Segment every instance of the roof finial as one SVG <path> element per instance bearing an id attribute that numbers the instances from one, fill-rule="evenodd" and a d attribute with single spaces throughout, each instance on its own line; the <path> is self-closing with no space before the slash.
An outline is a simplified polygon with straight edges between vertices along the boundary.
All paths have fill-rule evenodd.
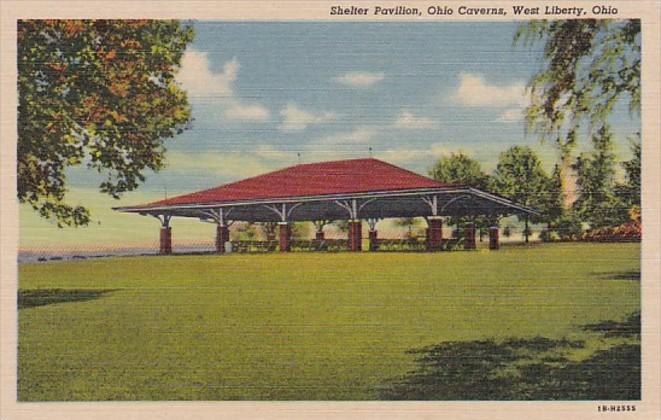
<path id="1" fill-rule="evenodd" d="M 301 164 L 301 153 L 299 152 L 297 152 L 297 156 L 298 164 Z"/>
<path id="2" fill-rule="evenodd" d="M 368 149 L 369 151 L 369 156 L 371 159 L 372 155 L 372 151 L 373 151 L 371 146 L 370 145 Z"/>

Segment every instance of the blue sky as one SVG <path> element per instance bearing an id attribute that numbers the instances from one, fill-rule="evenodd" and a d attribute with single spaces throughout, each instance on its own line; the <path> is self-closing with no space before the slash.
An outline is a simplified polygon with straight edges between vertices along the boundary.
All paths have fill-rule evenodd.
<path id="1" fill-rule="evenodd" d="M 178 80 L 189 95 L 194 119 L 190 129 L 168 142 L 167 167 L 158 174 L 148 173 L 146 183 L 119 203 L 107 200 L 93 192 L 99 180 L 82 169 L 71 170 L 69 180 L 73 194 L 86 196 L 100 206 L 138 203 L 163 195 L 166 188 L 169 195 L 210 187 L 297 163 L 300 152 L 302 162 L 307 162 L 368 156 L 368 147 L 373 148 L 373 156 L 424 174 L 438 157 L 461 150 L 480 161 L 486 171 L 492 171 L 500 152 L 513 145 L 529 145 L 537 150 L 548 168 L 557 158 L 551 145 L 542 145 L 534 135 L 525 136 L 521 113 L 527 102 L 524 90 L 525 84 L 542 65 L 541 51 L 512 45 L 516 22 L 482 23 L 343 23 L 247 23 L 193 22 L 197 37 L 185 53 Z M 631 117 L 622 103 L 611 118 L 620 156 L 628 157 L 627 136 L 639 130 L 639 117 Z M 98 220 L 112 226 L 111 214 L 103 211 Z M 28 214 L 29 226 L 44 224 Z"/>

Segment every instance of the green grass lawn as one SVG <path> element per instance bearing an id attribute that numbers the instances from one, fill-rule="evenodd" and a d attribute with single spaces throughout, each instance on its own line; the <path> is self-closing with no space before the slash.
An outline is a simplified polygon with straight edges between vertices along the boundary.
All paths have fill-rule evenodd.
<path id="1" fill-rule="evenodd" d="M 583 399 L 639 395 L 639 332 L 635 315 L 640 309 L 640 244 L 550 244 L 530 247 L 507 247 L 497 252 L 403 253 L 299 253 L 263 255 L 133 257 L 19 265 L 19 400 L 237 400 L 502 399 Z M 596 378 L 607 384 L 595 389 Z"/>

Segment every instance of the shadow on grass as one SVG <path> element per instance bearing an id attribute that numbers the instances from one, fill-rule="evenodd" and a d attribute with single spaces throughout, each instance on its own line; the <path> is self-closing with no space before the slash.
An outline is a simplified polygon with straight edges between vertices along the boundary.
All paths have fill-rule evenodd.
<path id="1" fill-rule="evenodd" d="M 381 388 L 379 398 L 386 400 L 640 400 L 640 344 L 619 344 L 593 353 L 586 359 L 578 361 L 570 360 L 567 356 L 571 350 L 584 348 L 584 342 L 571 340 L 552 340 L 541 336 L 529 339 L 510 339 L 500 342 L 485 340 L 465 342 L 450 342 L 410 351 L 417 356 L 417 369 Z M 582 327 L 587 330 L 630 337 L 640 336 L 640 314 L 634 314 L 621 324 L 613 321 Z"/>
<path id="2" fill-rule="evenodd" d="M 22 309 L 58 303 L 75 302 L 97 299 L 108 293 L 115 291 L 120 289 L 38 289 L 34 290 L 18 290 L 18 309 Z"/>
<path id="3" fill-rule="evenodd" d="M 641 317 L 640 312 L 632 313 L 624 322 L 606 321 L 595 324 L 590 324 L 583 326 L 584 330 L 602 333 L 606 338 L 621 337 L 630 337 L 640 339 L 641 325 Z"/>
<path id="4" fill-rule="evenodd" d="M 640 270 L 630 270 L 626 271 L 621 271 L 601 273 L 593 273 L 593 275 L 603 280 L 621 280 L 640 281 L 641 275 Z"/>

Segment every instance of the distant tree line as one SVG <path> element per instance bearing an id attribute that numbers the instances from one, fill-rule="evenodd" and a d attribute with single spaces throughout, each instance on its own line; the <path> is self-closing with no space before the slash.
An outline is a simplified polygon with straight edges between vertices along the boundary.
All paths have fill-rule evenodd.
<path id="1" fill-rule="evenodd" d="M 513 146 L 501 153 L 495 169 L 491 174 L 485 173 L 478 162 L 461 152 L 453 153 L 438 160 L 429 171 L 429 175 L 440 182 L 474 187 L 487 190 L 539 211 L 540 217 L 529 218 L 526 214 L 518 216 L 524 225 L 523 235 L 527 243 L 530 235 L 530 223 L 546 223 L 546 228 L 542 235 L 541 240 L 562 239 L 577 239 L 584 230 L 615 226 L 628 222 L 632 213 L 639 214 L 640 196 L 641 147 L 639 135 L 630 139 L 632 159 L 617 163 L 612 136 L 606 124 L 592 136 L 592 150 L 579 155 L 571 164 L 575 177 L 575 187 L 570 205 L 566 205 L 566 194 L 561 177 L 560 163 L 555 164 L 551 172 L 547 174 L 538 155 L 529 146 Z M 449 224 L 461 224 L 469 219 L 482 229 L 487 228 L 495 223 L 494 217 L 473 217 L 450 218 Z M 617 171 L 619 164 L 625 175 L 618 182 Z"/>

